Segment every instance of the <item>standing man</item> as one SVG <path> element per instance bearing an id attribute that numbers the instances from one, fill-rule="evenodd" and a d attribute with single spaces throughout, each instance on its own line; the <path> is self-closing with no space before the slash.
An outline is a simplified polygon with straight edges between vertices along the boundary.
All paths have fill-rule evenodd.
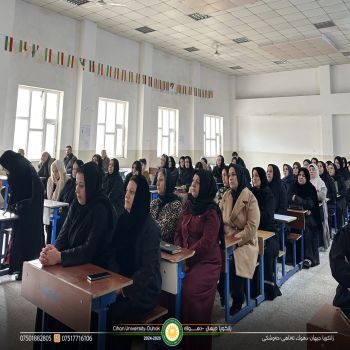
<path id="1" fill-rule="evenodd" d="M 110 160 L 108 156 L 107 155 L 106 150 L 103 149 L 101 152 L 102 164 L 102 168 L 104 173 L 107 173 L 108 172 L 108 168 Z"/>
<path id="2" fill-rule="evenodd" d="M 77 159 L 78 158 L 74 156 L 72 152 L 72 147 L 69 145 L 67 145 L 66 148 L 66 156 L 64 159 L 64 164 L 66 169 L 66 173 L 71 175 L 72 171 L 72 168 L 74 163 Z"/>

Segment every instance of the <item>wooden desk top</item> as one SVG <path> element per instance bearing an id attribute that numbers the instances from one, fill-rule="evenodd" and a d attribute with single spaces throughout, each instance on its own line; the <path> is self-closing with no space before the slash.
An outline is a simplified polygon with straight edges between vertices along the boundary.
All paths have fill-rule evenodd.
<path id="1" fill-rule="evenodd" d="M 69 206 L 69 204 L 64 202 L 61 202 L 50 200 L 45 199 L 44 202 L 44 207 L 52 209 L 63 207 Z"/>
<path id="2" fill-rule="evenodd" d="M 4 215 L 4 210 L 0 210 L 0 220 L 1 222 L 6 221 L 14 220 L 18 219 L 18 215 L 14 214 L 15 213 L 8 212 L 6 211 Z"/>
<path id="3" fill-rule="evenodd" d="M 235 245 L 241 242 L 242 240 L 243 239 L 239 238 L 232 234 L 228 235 L 225 235 L 225 243 L 226 249 Z"/>
<path id="4" fill-rule="evenodd" d="M 275 234 L 275 233 L 270 231 L 258 230 L 257 232 L 258 238 L 262 239 L 264 241 L 276 235 Z"/>
<path id="5" fill-rule="evenodd" d="M 174 254 L 169 254 L 165 252 L 161 252 L 161 258 L 168 261 L 173 263 L 177 263 L 185 260 L 192 257 L 195 253 L 195 251 L 190 249 L 182 248 L 182 251 L 178 253 Z"/>
<path id="6" fill-rule="evenodd" d="M 296 213 L 302 214 L 306 214 L 308 210 L 300 210 L 292 209 L 288 208 L 287 211 L 293 213 L 293 212 Z"/>
<path id="7" fill-rule="evenodd" d="M 277 221 L 288 223 L 297 220 L 297 218 L 293 216 L 284 215 L 278 214 L 274 214 L 274 219 Z"/>
<path id="8" fill-rule="evenodd" d="M 118 292 L 123 288 L 128 286 L 133 283 L 132 279 L 127 278 L 92 264 L 87 264 L 69 267 L 63 267 L 58 265 L 43 267 L 38 259 L 24 263 L 30 265 L 38 270 L 42 270 L 58 279 L 79 289 L 90 295 L 91 299 L 99 297 L 115 291 Z M 87 282 L 87 275 L 103 272 L 108 271 L 112 276 L 112 277 L 92 282 Z"/>

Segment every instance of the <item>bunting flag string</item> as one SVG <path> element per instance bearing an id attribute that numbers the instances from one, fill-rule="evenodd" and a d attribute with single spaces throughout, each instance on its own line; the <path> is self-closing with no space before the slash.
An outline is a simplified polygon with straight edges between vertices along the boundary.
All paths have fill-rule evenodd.
<path id="1" fill-rule="evenodd" d="M 60 50 L 55 50 L 51 48 L 42 48 L 37 44 L 34 43 L 30 44 L 26 41 L 21 39 L 17 43 L 12 36 L 6 35 L 4 43 L 4 51 L 11 53 L 20 53 L 26 57 L 30 57 L 38 62 L 43 62 L 59 66 L 63 68 L 80 68 L 84 71 L 94 74 L 98 76 L 112 79 L 123 82 L 141 84 L 162 92 L 168 92 L 183 95 L 187 95 L 202 98 L 213 98 L 213 91 L 176 83 L 163 80 L 145 74 L 137 73 L 109 65 L 99 62 L 97 63 L 93 60 L 80 57 L 76 59 L 75 55 L 68 54 Z"/>

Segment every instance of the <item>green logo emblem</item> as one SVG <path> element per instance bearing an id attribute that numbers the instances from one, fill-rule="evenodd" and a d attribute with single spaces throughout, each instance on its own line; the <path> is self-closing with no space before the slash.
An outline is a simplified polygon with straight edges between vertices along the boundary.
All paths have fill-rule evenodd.
<path id="1" fill-rule="evenodd" d="M 177 346 L 181 341 L 183 337 L 183 329 L 182 325 L 178 320 L 174 318 L 169 318 L 171 319 L 166 320 L 163 324 L 161 332 L 162 338 L 165 344 L 169 346 Z"/>

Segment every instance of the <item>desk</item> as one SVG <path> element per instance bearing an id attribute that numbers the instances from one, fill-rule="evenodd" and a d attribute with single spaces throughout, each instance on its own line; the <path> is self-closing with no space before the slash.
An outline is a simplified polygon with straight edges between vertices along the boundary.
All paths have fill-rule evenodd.
<path id="1" fill-rule="evenodd" d="M 91 264 L 69 267 L 64 267 L 58 265 L 43 267 L 38 260 L 24 262 L 21 292 L 21 295 L 43 311 L 43 321 L 42 332 L 46 331 L 45 326 L 45 312 L 74 330 L 78 332 L 90 332 L 90 323 L 91 311 L 95 311 L 98 315 L 98 332 L 105 332 L 108 306 L 116 300 L 116 295 L 123 288 L 132 284 L 132 280 L 117 274 L 109 271 L 113 277 L 90 283 L 87 280 L 87 275 L 102 272 L 107 270 Z M 105 349 L 105 333 L 100 333 L 98 339 L 98 349 Z"/>
<path id="2" fill-rule="evenodd" d="M 60 217 L 59 214 L 59 208 L 66 207 L 70 205 L 67 203 L 49 200 L 45 199 L 44 202 L 44 208 L 46 208 L 49 210 L 53 209 L 53 214 L 51 218 L 50 219 L 52 222 L 52 229 L 51 244 L 55 245 L 57 230 L 57 223 Z"/>
<path id="3" fill-rule="evenodd" d="M 280 244 L 284 254 L 282 257 L 282 278 L 280 279 L 277 278 L 277 273 L 276 276 L 276 282 L 279 287 L 286 281 L 289 277 L 285 279 L 286 274 L 285 261 L 286 248 L 285 243 L 285 225 L 286 223 L 290 223 L 298 219 L 296 218 L 298 217 L 293 216 L 277 214 L 274 214 L 274 220 L 278 222 L 280 225 L 280 232 L 279 230 L 280 238 Z M 276 270 L 275 273 L 277 272 Z"/>
<path id="4" fill-rule="evenodd" d="M 259 252 L 259 270 L 260 290 L 260 294 L 255 298 L 256 300 L 256 304 L 257 306 L 265 300 L 264 281 L 264 249 L 265 241 L 269 239 L 274 236 L 275 236 L 275 232 L 268 231 L 258 230 L 257 234 L 258 238 Z"/>
<path id="5" fill-rule="evenodd" d="M 4 202 L 4 209 L 7 209 L 8 205 L 8 192 L 9 190 L 8 179 L 6 175 L 0 175 L 0 179 L 5 189 Z"/>
<path id="6" fill-rule="evenodd" d="M 3 211 L 5 210 L 0 210 L 0 263 L 3 263 L 2 262 L 5 257 L 6 253 L 9 243 L 9 233 L 5 232 L 5 226 L 6 226 L 14 220 L 18 219 L 18 216 L 13 213 Z M 0 270 L 0 276 L 2 276 L 8 273 L 8 268 L 7 268 Z M 5 237 L 5 245 L 4 242 L 4 235 Z"/>
<path id="7" fill-rule="evenodd" d="M 238 238 L 233 234 L 225 235 L 226 268 L 225 271 L 225 321 L 229 323 L 235 323 L 247 315 L 248 313 L 252 311 L 255 306 L 253 301 L 250 297 L 250 280 L 246 279 L 247 283 L 246 284 L 246 301 L 247 305 L 240 310 L 239 312 L 232 316 L 230 314 L 230 302 L 231 298 L 230 291 L 230 260 L 233 254 L 234 247 L 242 241 L 242 238 Z"/>
<path id="8" fill-rule="evenodd" d="M 195 253 L 195 251 L 190 249 L 182 248 L 182 251 L 176 254 L 169 254 L 161 251 L 161 257 L 162 259 L 160 264 L 162 277 L 162 289 L 172 294 L 176 295 L 175 312 L 175 316 L 179 321 L 181 318 L 181 303 L 182 281 L 185 276 L 185 272 L 182 271 L 182 263 L 187 259 L 192 257 Z"/>

